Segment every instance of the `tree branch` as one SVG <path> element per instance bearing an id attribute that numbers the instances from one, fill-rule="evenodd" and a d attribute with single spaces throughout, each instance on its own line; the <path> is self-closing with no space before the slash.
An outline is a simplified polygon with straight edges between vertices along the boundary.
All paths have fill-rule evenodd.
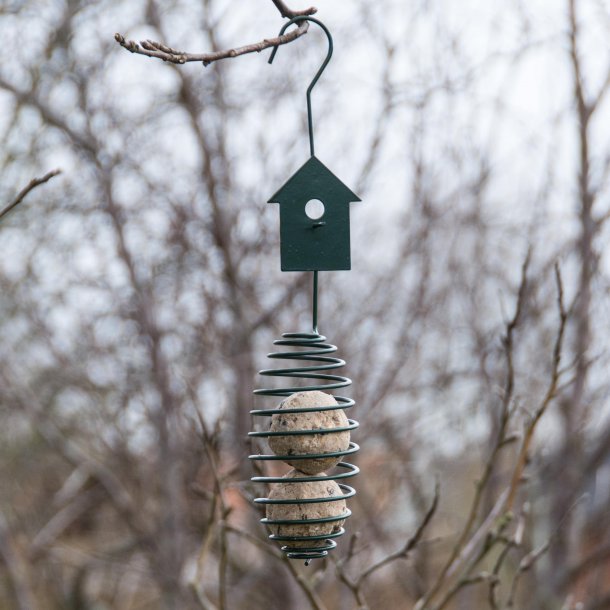
<path id="1" fill-rule="evenodd" d="M 362 582 L 381 568 L 397 559 L 406 558 L 409 554 L 417 545 L 420 541 L 424 532 L 437 510 L 440 496 L 440 486 L 437 480 L 435 485 L 434 496 L 432 501 L 423 519 L 414 534 L 401 549 L 367 568 L 359 577 L 359 581 Z"/>
<path id="2" fill-rule="evenodd" d="M 282 16 L 286 18 L 293 18 L 299 16 L 308 16 L 317 13 L 317 8 L 311 7 L 307 9 L 299 10 L 293 10 L 288 8 L 283 0 L 271 0 L 276 7 Z"/>
<path id="3" fill-rule="evenodd" d="M 61 173 L 61 170 L 57 169 L 47 173 L 42 177 L 31 180 L 29 184 L 20 191 L 14 201 L 2 210 L 0 212 L 0 220 L 22 202 L 25 197 L 35 188 Z"/>
<path id="4" fill-rule="evenodd" d="M 497 464 L 497 460 L 501 450 L 507 443 L 506 433 L 508 428 L 511 411 L 511 403 L 514 391 L 514 379 L 515 375 L 513 359 L 514 335 L 522 317 L 528 285 L 528 271 L 532 252 L 528 250 L 527 254 L 521 269 L 521 278 L 514 315 L 508 322 L 506 326 L 506 332 L 502 339 L 505 354 L 507 371 L 502 402 L 501 420 L 496 440 L 490 455 L 486 462 L 481 478 L 477 481 L 475 492 L 466 521 L 450 553 L 449 557 L 440 570 L 432 586 L 416 603 L 414 610 L 424 610 L 437 595 L 445 585 L 448 574 L 454 574 L 462 563 L 463 553 L 479 515 L 480 507 L 484 492 Z"/>
<path id="5" fill-rule="evenodd" d="M 610 560 L 610 544 L 607 544 L 596 549 L 589 555 L 575 564 L 568 568 L 567 573 L 564 579 L 566 583 L 572 583 L 592 569 L 597 568 Z"/>
<path id="6" fill-rule="evenodd" d="M 415 532 L 399 550 L 383 558 L 377 562 L 372 564 L 367 568 L 356 578 L 350 578 L 346 572 L 344 567 L 353 555 L 355 538 L 354 536 L 348 553 L 345 558 L 336 561 L 335 565 L 337 574 L 339 578 L 350 590 L 358 604 L 360 610 L 366 610 L 368 607 L 362 590 L 365 582 L 370 576 L 379 570 L 399 559 L 406 559 L 412 550 L 415 549 L 421 540 L 424 532 L 431 521 L 437 510 L 440 496 L 440 486 L 437 480 L 435 485 L 434 496 L 432 501 L 423 518 Z"/>
<path id="7" fill-rule="evenodd" d="M 305 595 L 314 610 L 326 610 L 326 607 L 316 592 L 304 577 L 297 569 L 293 561 L 284 556 L 282 558 L 295 580 Z"/>
<path id="8" fill-rule="evenodd" d="M 568 517 L 574 510 L 580 502 L 580 499 L 577 499 L 562 517 L 559 524 L 542 545 L 526 554 L 520 561 L 519 565 L 516 572 L 513 577 L 510 587 L 510 593 L 504 608 L 509 609 L 515 607 L 515 600 L 517 592 L 517 588 L 520 580 L 524 573 L 528 572 L 541 557 L 547 553 L 554 539 L 558 536 Z"/>
<path id="9" fill-rule="evenodd" d="M 605 610 L 610 608 L 610 594 L 596 600 L 595 599 L 592 603 L 585 607 L 585 610 Z"/>
<path id="10" fill-rule="evenodd" d="M 561 363 L 563 343 L 568 316 L 564 302 L 564 290 L 559 265 L 555 264 L 555 274 L 557 289 L 557 304 L 559 315 L 559 326 L 553 350 L 553 357 L 550 383 L 544 398 L 525 429 L 523 441 L 517 457 L 517 463 L 510 483 L 507 504 L 508 510 L 512 509 L 516 493 L 528 460 L 528 454 L 538 423 L 558 393 L 558 385 L 561 374 L 560 367 Z"/>
<path id="11" fill-rule="evenodd" d="M 18 610 L 33 610 L 38 607 L 33 596 L 33 589 L 27 568 L 22 558 L 17 551 L 10 534 L 9 526 L 4 514 L 0 511 L 0 558 L 4 563 L 6 567 L 9 579 L 13 588 Z"/>
<path id="12" fill-rule="evenodd" d="M 242 55 L 256 52 L 259 53 L 268 48 L 275 47 L 289 43 L 307 33 L 310 24 L 304 20 L 297 28 L 285 34 L 236 48 L 208 53 L 190 53 L 174 49 L 162 43 L 150 40 L 140 41 L 140 44 L 132 40 L 127 40 L 119 33 L 115 33 L 115 40 L 124 48 L 130 52 L 176 64 L 183 64 L 189 62 L 202 62 L 205 67 L 216 61 L 229 58 L 234 58 Z"/>

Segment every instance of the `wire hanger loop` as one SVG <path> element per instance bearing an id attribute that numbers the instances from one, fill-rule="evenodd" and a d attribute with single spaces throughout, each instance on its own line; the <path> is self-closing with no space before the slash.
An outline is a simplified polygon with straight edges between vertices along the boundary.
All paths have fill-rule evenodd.
<path id="1" fill-rule="evenodd" d="M 325 59 L 321 66 L 315 75 L 308 88 L 306 96 L 307 98 L 308 124 L 311 156 L 314 156 L 313 116 L 312 115 L 311 94 L 313 89 L 317 83 L 328 64 L 332 56 L 334 47 L 332 37 L 327 27 L 319 20 L 309 16 L 296 16 L 285 24 L 280 31 L 279 36 L 283 35 L 286 30 L 290 25 L 304 21 L 315 23 L 322 28 L 326 35 L 328 40 L 328 51 Z M 267 63 L 271 64 L 274 59 L 280 45 L 274 47 L 269 59 Z"/>

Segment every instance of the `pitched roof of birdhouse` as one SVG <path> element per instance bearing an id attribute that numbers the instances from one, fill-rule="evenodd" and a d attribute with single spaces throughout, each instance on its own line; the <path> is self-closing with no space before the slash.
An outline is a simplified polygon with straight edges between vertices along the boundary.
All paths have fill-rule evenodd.
<path id="1" fill-rule="evenodd" d="M 294 201 L 307 201 L 311 199 L 319 199 L 326 203 L 335 201 L 345 203 L 362 201 L 357 195 L 356 195 L 321 162 L 313 155 L 268 201 L 268 203 L 278 203 Z"/>

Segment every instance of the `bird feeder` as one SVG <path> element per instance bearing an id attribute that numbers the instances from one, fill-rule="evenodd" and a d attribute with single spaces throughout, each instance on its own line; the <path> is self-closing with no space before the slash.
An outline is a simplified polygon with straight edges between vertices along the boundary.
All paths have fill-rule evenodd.
<path id="1" fill-rule="evenodd" d="M 270 485 L 269 497 L 257 498 L 253 502 L 266 508 L 266 516 L 261 521 L 271 530 L 270 539 L 278 543 L 290 559 L 304 559 L 307 565 L 312 559 L 326 557 L 329 551 L 337 546 L 336 539 L 345 533 L 344 524 L 351 514 L 345 502 L 357 492 L 344 481 L 358 474 L 359 469 L 343 459 L 360 449 L 350 438 L 359 423 L 344 414 L 356 404 L 352 399 L 330 393 L 351 385 L 351 380 L 335 371 L 345 365 L 345 361 L 332 355 L 338 350 L 318 330 L 318 275 L 320 271 L 349 270 L 351 266 L 350 247 L 350 204 L 361 200 L 315 156 L 311 102 L 311 93 L 333 54 L 332 36 L 324 24 L 310 16 L 298 16 L 287 22 L 280 32 L 280 37 L 289 25 L 306 20 L 324 29 L 329 44 L 327 57 L 307 89 L 307 106 L 311 157 L 267 202 L 280 204 L 280 228 L 281 270 L 287 272 L 302 271 L 313 272 L 312 330 L 307 332 L 285 333 L 273 343 L 281 350 L 268 354 L 269 359 L 297 361 L 301 365 L 263 370 L 258 373 L 266 378 L 306 380 L 286 387 L 256 389 L 254 395 L 273 398 L 273 407 L 250 411 L 255 418 L 266 418 L 265 422 L 248 435 L 253 439 L 267 439 L 271 452 L 249 455 L 252 461 L 281 461 L 293 467 L 283 476 L 255 476 L 252 481 Z M 269 63 L 273 61 L 278 47 L 274 47 Z"/>

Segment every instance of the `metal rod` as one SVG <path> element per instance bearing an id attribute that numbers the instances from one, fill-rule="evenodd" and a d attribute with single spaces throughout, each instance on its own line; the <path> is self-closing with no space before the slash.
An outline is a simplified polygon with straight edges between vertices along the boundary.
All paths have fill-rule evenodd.
<path id="1" fill-rule="evenodd" d="M 313 272 L 313 332 L 316 333 L 318 332 L 318 272 L 317 270 Z"/>
<path id="2" fill-rule="evenodd" d="M 310 148 L 311 156 L 314 156 L 313 112 L 312 112 L 311 95 L 312 91 L 329 62 L 332 56 L 334 47 L 332 37 L 329 30 L 323 23 L 316 19 L 308 16 L 296 16 L 285 24 L 280 31 L 280 36 L 284 34 L 285 30 L 291 25 L 303 21 L 308 21 L 316 24 L 322 28 L 326 35 L 328 40 L 328 49 L 326 58 L 308 87 L 306 96 L 307 100 L 308 121 Z M 275 46 L 267 63 L 271 64 L 273 61 L 279 46 Z"/>
<path id="3" fill-rule="evenodd" d="M 307 100 L 309 137 L 310 143 L 310 152 L 312 157 L 315 154 L 314 147 L 313 116 L 312 109 L 311 94 L 320 77 L 331 59 L 333 52 L 333 39 L 328 29 L 324 24 L 317 20 L 310 18 L 308 20 L 318 24 L 324 31 L 327 36 L 328 42 L 329 43 L 327 55 L 322 65 L 316 74 L 314 78 L 308 87 L 306 96 Z"/>

